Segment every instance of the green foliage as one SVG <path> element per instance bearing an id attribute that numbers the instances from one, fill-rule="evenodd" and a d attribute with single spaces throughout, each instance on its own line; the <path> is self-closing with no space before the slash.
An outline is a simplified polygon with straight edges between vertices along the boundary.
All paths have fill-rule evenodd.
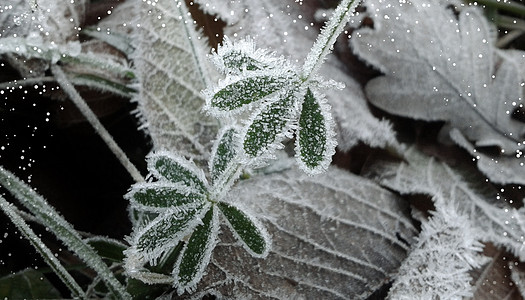
<path id="1" fill-rule="evenodd" d="M 59 291 L 53 286 L 41 272 L 31 269 L 27 269 L 17 273 L 0 278 L 0 299 L 55 299 L 62 298 Z"/>

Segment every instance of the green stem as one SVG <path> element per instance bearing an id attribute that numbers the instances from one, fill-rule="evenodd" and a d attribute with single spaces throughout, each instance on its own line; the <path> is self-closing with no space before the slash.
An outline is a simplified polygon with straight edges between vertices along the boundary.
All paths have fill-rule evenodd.
<path id="1" fill-rule="evenodd" d="M 339 35 L 343 30 L 352 14 L 351 13 L 360 1 L 353 0 L 343 0 L 337 7 L 334 12 L 321 31 L 316 41 L 312 47 L 304 63 L 301 77 L 303 81 L 307 81 L 312 75 L 316 73 L 326 58 L 327 55 L 332 52 L 333 46 Z"/>
<path id="2" fill-rule="evenodd" d="M 488 7 L 496 8 L 497 9 L 508 12 L 513 13 L 520 15 L 525 15 L 525 6 L 517 3 L 518 2 L 512 2 L 508 0 L 507 1 L 499 0 L 470 0 L 467 2 L 472 3 L 476 3 L 484 5 Z"/>
<path id="3" fill-rule="evenodd" d="M 514 18 L 516 17 L 512 17 L 501 15 L 496 15 L 495 19 L 494 20 L 495 24 L 499 27 L 516 30 L 525 31 L 525 20 Z"/>

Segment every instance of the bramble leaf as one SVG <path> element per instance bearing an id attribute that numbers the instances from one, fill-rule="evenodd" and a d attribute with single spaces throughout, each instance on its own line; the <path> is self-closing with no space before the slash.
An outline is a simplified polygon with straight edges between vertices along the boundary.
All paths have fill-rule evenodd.
<path id="1" fill-rule="evenodd" d="M 129 193 L 125 195 L 125 198 L 129 200 L 133 208 L 148 211 L 161 211 L 165 208 L 174 207 L 178 207 L 182 208 L 192 204 L 201 203 L 205 201 L 205 196 L 201 193 L 195 191 L 185 186 L 177 185 L 171 183 L 159 182 L 152 183 L 139 183 L 134 185 Z"/>
<path id="2" fill-rule="evenodd" d="M 321 172 L 327 168 L 331 160 L 331 156 L 335 153 L 335 146 L 333 126 L 334 126 L 328 108 L 323 111 L 320 102 L 309 87 L 305 95 L 299 120 L 299 128 L 298 137 L 296 141 L 296 156 L 302 169 L 311 174 L 316 174 Z"/>
<path id="3" fill-rule="evenodd" d="M 211 157 L 210 164 L 210 171 L 212 180 L 215 181 L 219 178 L 228 167 L 237 153 L 237 128 L 233 127 L 228 127 L 219 135 L 218 142 L 214 146 Z"/>
<path id="4" fill-rule="evenodd" d="M 193 162 L 189 161 L 182 157 L 174 155 L 168 152 L 161 151 L 150 156 L 148 162 L 148 169 L 154 176 L 160 179 L 165 179 L 174 183 L 181 183 L 202 192 L 207 192 L 205 176 L 201 169 L 197 168 Z"/>
<path id="5" fill-rule="evenodd" d="M 192 235 L 179 257 L 174 269 L 174 275 L 179 294 L 182 294 L 186 290 L 192 290 L 202 277 L 205 269 L 209 262 L 211 255 L 216 243 L 216 239 L 218 231 L 218 216 L 214 205 L 213 204 L 202 219 L 202 224 L 198 225 Z"/>
<path id="6" fill-rule="evenodd" d="M 260 112 L 254 114 L 255 116 L 248 127 L 243 139 L 243 148 L 246 154 L 251 157 L 254 158 L 268 152 L 268 148 L 278 148 L 277 142 L 279 143 L 287 132 L 286 125 L 293 119 L 295 96 L 293 91 L 289 91 L 288 93 L 280 95 L 279 99 L 264 106 Z"/>
<path id="7" fill-rule="evenodd" d="M 244 212 L 233 205 L 223 202 L 219 202 L 218 205 L 221 211 L 226 218 L 232 230 L 239 240 L 242 241 L 246 249 L 253 255 L 259 257 L 263 257 L 267 255 L 270 245 L 269 237 L 267 233 L 261 225 L 256 225 L 253 219 Z"/>

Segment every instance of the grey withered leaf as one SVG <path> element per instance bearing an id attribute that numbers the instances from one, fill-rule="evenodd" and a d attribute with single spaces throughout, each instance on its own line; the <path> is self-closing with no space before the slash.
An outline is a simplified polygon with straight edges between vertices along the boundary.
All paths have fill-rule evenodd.
<path id="1" fill-rule="evenodd" d="M 217 129 L 217 121 L 201 112 L 201 108 L 204 102 L 201 92 L 206 86 L 210 71 L 206 66 L 206 50 L 204 41 L 200 39 L 192 19 L 188 12 L 184 1 L 159 0 L 153 5 L 149 2 L 137 1 L 136 7 L 139 13 L 140 25 L 134 36 L 136 50 L 134 56 L 136 71 L 139 83 L 139 92 L 135 99 L 139 104 L 139 111 L 144 122 L 143 126 L 149 133 L 152 138 L 155 149 L 175 149 L 182 155 L 199 160 L 205 159 L 211 148 L 211 142 L 215 136 Z"/>
<path id="2" fill-rule="evenodd" d="M 519 75 L 519 66 L 496 50 L 491 27 L 479 8 L 471 7 L 463 8 L 456 15 L 453 9 L 443 4 L 443 1 L 427 0 L 416 0 L 408 2 L 371 0 L 366 4 L 374 21 L 374 29 L 368 28 L 359 29 L 351 40 L 351 45 L 357 55 L 385 74 L 372 80 L 366 85 L 366 93 L 373 104 L 391 113 L 413 118 L 431 121 L 447 121 L 477 146 L 498 146 L 508 153 L 520 148 L 525 128 L 524 124 L 510 117 L 515 106 L 519 105 L 523 96 L 521 85 L 523 81 Z"/>
<path id="3" fill-rule="evenodd" d="M 241 206 L 247 207 L 261 219 L 273 239 L 273 245 L 266 259 L 258 259 L 248 254 L 225 227 L 221 232 L 220 242 L 216 247 L 206 274 L 197 286 L 197 293 L 191 296 L 198 298 L 207 293 L 216 294 L 226 298 L 245 299 L 287 299 L 305 297 L 315 299 L 364 299 L 384 284 L 390 281 L 405 257 L 417 232 L 411 222 L 406 205 L 402 199 L 371 181 L 333 167 L 324 174 L 313 178 L 294 168 L 283 173 L 256 177 L 242 182 L 232 191 L 231 200 Z"/>

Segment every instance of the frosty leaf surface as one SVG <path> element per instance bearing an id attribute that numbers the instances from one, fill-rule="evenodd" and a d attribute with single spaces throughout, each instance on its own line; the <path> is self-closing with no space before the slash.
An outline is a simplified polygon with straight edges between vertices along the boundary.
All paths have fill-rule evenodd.
<path id="1" fill-rule="evenodd" d="M 214 94 L 211 100 L 211 107 L 223 110 L 234 110 L 251 103 L 258 101 L 267 96 L 279 90 L 288 83 L 288 78 L 263 75 L 259 76 L 249 77 L 238 81 L 228 85 Z"/>
<path id="2" fill-rule="evenodd" d="M 219 293 L 226 298 L 284 299 L 305 297 L 315 299 L 364 299 L 388 281 L 403 261 L 413 238 L 417 233 L 406 213 L 406 206 L 401 199 L 370 181 L 331 167 L 327 172 L 313 178 L 296 169 L 288 170 L 283 173 L 257 177 L 242 182 L 232 191 L 231 200 L 247 207 L 259 217 L 272 238 L 272 248 L 265 259 L 255 258 L 248 254 L 227 229 L 221 230 L 221 241 L 215 249 L 207 273 L 197 287 L 197 296 L 208 293 Z"/>
<path id="3" fill-rule="evenodd" d="M 199 207 L 180 211 L 170 210 L 160 215 L 140 230 L 135 233 L 132 242 L 133 247 L 125 251 L 137 251 L 143 255 L 146 260 L 155 263 L 158 258 L 167 251 L 176 246 L 179 241 L 188 234 L 192 232 L 203 214 L 207 211 L 210 205 L 200 205 Z"/>
<path id="4" fill-rule="evenodd" d="M 140 26 L 134 36 L 136 51 L 134 55 L 137 76 L 139 83 L 139 92 L 135 99 L 139 104 L 139 111 L 143 121 L 143 126 L 151 136 L 156 150 L 164 149 L 177 150 L 182 155 L 200 160 L 207 157 L 217 130 L 217 120 L 202 114 L 201 109 L 205 102 L 200 92 L 206 87 L 207 78 L 212 72 L 206 66 L 206 48 L 194 28 L 193 21 L 188 13 L 184 2 L 161 0 L 152 5 L 147 2 L 140 1 L 135 5 L 139 15 Z"/>
<path id="5" fill-rule="evenodd" d="M 247 248 L 257 256 L 265 256 L 267 253 L 270 247 L 267 233 L 261 229 L 261 227 L 254 224 L 254 219 L 249 217 L 246 213 L 232 205 L 224 202 L 219 202 L 218 206 L 228 222 L 231 228 Z"/>
<path id="6" fill-rule="evenodd" d="M 397 1 L 368 1 L 367 6 L 374 21 L 374 29 L 366 28 L 360 29 L 350 43 L 357 55 L 386 74 L 370 81 L 366 87 L 366 93 L 373 104 L 391 113 L 422 120 L 435 121 L 439 120 L 448 122 L 477 146 L 498 146 L 508 151 L 514 151 L 525 129 L 522 123 L 510 117 L 508 111 L 513 109 L 512 102 L 520 103 L 522 95 L 521 82 L 517 66 L 496 52 L 490 25 L 478 8 L 463 8 L 457 18 L 452 10 L 436 1 L 428 0 L 418 0 L 407 3 L 401 3 Z"/>
<path id="7" fill-rule="evenodd" d="M 174 274 L 177 285 L 178 293 L 182 294 L 185 290 L 192 291 L 203 276 L 203 273 L 208 264 L 214 247 L 215 247 L 218 228 L 218 217 L 216 209 L 214 205 L 212 205 L 202 219 L 202 224 L 198 225 L 192 234 L 188 242 L 183 249 L 175 266 Z"/>
<path id="8" fill-rule="evenodd" d="M 479 254 L 483 245 L 476 240 L 477 234 L 473 234 L 473 229 L 468 216 L 460 214 L 454 206 L 450 205 L 439 205 L 430 220 L 422 224 L 422 230 L 413 249 L 401 266 L 388 295 L 388 299 L 462 299 L 473 296 L 473 288 L 470 283 L 472 279 L 469 271 L 480 266 L 482 260 Z"/>
<path id="9" fill-rule="evenodd" d="M 405 153 L 406 163 L 379 161 L 371 166 L 366 172 L 382 184 L 403 194 L 421 193 L 440 197 L 434 198 L 444 202 L 456 204 L 459 212 L 466 215 L 481 234 L 480 239 L 486 242 L 491 242 L 496 245 L 503 246 L 521 259 L 525 259 L 525 208 L 516 209 L 509 206 L 501 200 L 497 201 L 496 192 L 487 187 L 486 182 L 475 183 L 466 180 L 473 175 L 464 175 L 460 174 L 446 164 L 424 155 L 413 148 L 409 148 Z"/>
<path id="10" fill-rule="evenodd" d="M 187 206 L 195 205 L 205 201 L 205 197 L 201 192 L 197 192 L 185 186 L 162 182 L 156 182 L 152 183 L 141 183 L 134 185 L 129 193 L 125 195 L 125 198 L 129 199 L 133 208 L 141 210 L 160 212 L 164 210 L 165 208 L 176 207 L 183 209 Z"/>
<path id="11" fill-rule="evenodd" d="M 238 148 L 238 133 L 239 129 L 235 127 L 226 127 L 223 131 L 219 136 L 219 141 L 213 149 L 211 158 L 210 163 L 210 171 L 212 180 L 215 181 L 224 173 L 227 168 L 231 165 L 232 161 L 237 154 Z"/>
<path id="12" fill-rule="evenodd" d="M 166 180 L 173 183 L 181 183 L 197 190 L 204 193 L 207 190 L 206 185 L 206 179 L 204 173 L 193 163 L 180 156 L 165 151 L 161 151 L 150 156 L 148 160 L 148 169 L 157 178 Z"/>
<path id="13" fill-rule="evenodd" d="M 312 28 L 299 4 L 276 0 L 252 1 L 211 1 L 199 0 L 202 5 L 209 4 L 206 8 L 228 22 L 224 33 L 229 36 L 250 36 L 256 41 L 258 46 L 271 49 L 286 57 L 301 63 L 307 55 L 316 38 L 318 32 Z M 344 83 L 347 87 L 343 90 L 329 89 L 325 91 L 327 100 L 333 108 L 332 112 L 336 127 L 338 143 L 340 149 L 347 151 L 361 141 L 374 147 L 384 147 L 395 143 L 395 134 L 388 121 L 378 119 L 372 115 L 368 107 L 360 85 L 348 74 L 343 71 L 344 67 L 330 56 L 327 61 L 321 68 L 319 75 Z M 216 6 L 217 10 L 211 8 Z"/>
<path id="14" fill-rule="evenodd" d="M 244 134 L 243 141 L 243 148 L 246 154 L 252 158 L 257 157 L 269 152 L 269 148 L 278 148 L 281 141 L 286 133 L 286 125 L 293 119 L 295 95 L 294 91 L 290 91 L 279 95 L 277 99 L 265 105 L 259 110 L 254 113 L 251 121 Z"/>
<path id="15" fill-rule="evenodd" d="M 311 174 L 319 173 L 326 169 L 331 162 L 331 158 L 335 151 L 336 142 L 334 138 L 333 124 L 329 109 L 324 103 L 319 102 L 324 99 L 315 96 L 311 89 L 307 89 L 302 106 L 301 113 L 299 119 L 299 126 L 298 137 L 296 141 L 296 153 L 301 166 Z"/>

